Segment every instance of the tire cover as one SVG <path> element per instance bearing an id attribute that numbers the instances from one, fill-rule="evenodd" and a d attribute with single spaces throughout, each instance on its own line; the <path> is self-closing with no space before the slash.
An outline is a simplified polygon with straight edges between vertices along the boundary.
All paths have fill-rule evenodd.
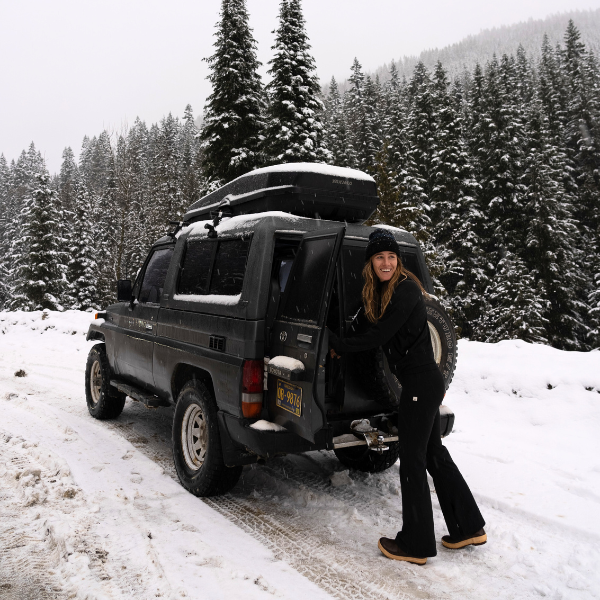
<path id="1" fill-rule="evenodd" d="M 357 371 L 364 384 L 364 393 L 372 400 L 388 408 L 397 408 L 402 390 L 400 383 L 390 369 L 386 358 L 381 348 L 373 351 L 357 353 L 350 367 Z M 453 378 L 457 359 L 457 349 L 455 329 L 451 319 L 441 304 L 435 299 L 424 299 L 426 306 L 428 322 L 435 357 L 444 379 L 445 389 L 447 390 Z"/>
<path id="2" fill-rule="evenodd" d="M 457 358 L 457 342 L 454 324 L 441 304 L 436 300 L 432 298 L 425 300 L 428 322 L 434 350 L 434 356 L 444 378 L 445 388 L 447 390 L 452 380 L 456 366 Z"/>

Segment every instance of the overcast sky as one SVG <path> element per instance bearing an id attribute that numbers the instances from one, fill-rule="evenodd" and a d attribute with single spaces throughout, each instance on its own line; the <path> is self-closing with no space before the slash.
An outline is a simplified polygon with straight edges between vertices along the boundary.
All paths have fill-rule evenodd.
<path id="1" fill-rule="evenodd" d="M 220 0 L 94 0 L 0 0 L 0 150 L 10 162 L 33 141 L 46 159 L 50 172 L 59 171 L 63 148 L 70 145 L 78 156 L 84 134 L 97 135 L 105 128 L 118 132 L 139 117 L 149 124 L 159 120 L 169 112 L 181 117 L 186 104 L 191 103 L 195 116 L 201 113 L 210 88 L 204 58 L 212 54 L 214 27 L 218 19 Z M 347 78 L 355 55 L 367 71 L 400 56 L 417 54 L 424 49 L 444 46 L 485 29 L 569 10 L 600 8 L 600 0 L 505 0 L 494 2 L 466 0 L 303 0 L 303 9 L 320 79 L 327 82 L 333 74 L 339 81 Z M 277 26 L 279 0 L 248 0 L 248 10 L 265 76 L 273 42 L 272 30 Z"/>

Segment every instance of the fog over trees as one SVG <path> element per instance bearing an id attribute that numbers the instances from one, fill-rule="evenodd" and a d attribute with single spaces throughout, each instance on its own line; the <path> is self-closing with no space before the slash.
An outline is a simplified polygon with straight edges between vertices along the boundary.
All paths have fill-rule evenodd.
<path id="1" fill-rule="evenodd" d="M 459 72 L 439 61 L 432 65 L 418 60 L 410 71 L 391 62 L 385 74 L 367 75 L 356 57 L 343 90 L 333 79 L 322 95 L 316 76 L 299 0 L 282 0 L 268 86 L 262 84 L 244 0 L 223 0 L 213 56 L 209 58 L 213 91 L 206 104 L 200 130 L 188 104 L 181 119 L 168 115 L 150 127 L 138 119 L 128 131 L 84 137 L 78 162 L 71 148 L 64 149 L 61 172 L 51 178 L 34 143 L 10 164 L 0 155 L 0 307 L 11 310 L 95 309 L 114 301 L 116 279 L 136 276 L 151 244 L 170 229 L 169 222 L 179 220 L 190 204 L 209 191 L 254 168 L 279 162 L 322 162 L 364 170 L 377 179 L 381 203 L 371 222 L 403 227 L 415 235 L 423 246 L 439 299 L 450 309 L 461 336 L 483 341 L 519 338 L 575 351 L 600 347 L 600 70 L 594 48 L 584 43 L 576 23 L 570 20 L 559 44 L 544 36 L 536 52 L 517 44 L 513 51 L 489 55 Z"/>

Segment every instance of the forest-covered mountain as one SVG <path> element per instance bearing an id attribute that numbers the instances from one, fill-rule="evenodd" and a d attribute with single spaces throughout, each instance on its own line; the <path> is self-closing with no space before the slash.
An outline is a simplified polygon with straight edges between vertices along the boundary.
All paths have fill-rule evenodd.
<path id="1" fill-rule="evenodd" d="M 377 180 L 381 203 L 373 221 L 404 227 L 422 242 L 440 300 L 450 309 L 461 335 L 486 342 L 517 338 L 580 351 L 600 346 L 600 68 L 595 54 L 585 45 L 575 22 L 568 23 L 558 47 L 545 37 L 535 59 L 519 46 L 514 53 L 494 56 L 451 79 L 441 61 L 432 70 L 420 62 L 406 80 L 392 63 L 386 82 L 364 74 L 358 59 L 352 64 L 346 92 L 332 80 L 325 97 L 321 97 L 298 0 L 282 0 L 270 83 L 265 90 L 257 76 L 254 46 L 244 0 L 223 0 L 215 54 L 209 59 L 213 92 L 205 108 L 202 128 L 198 131 L 189 105 L 182 121 L 170 115 L 149 127 L 138 119 L 127 133 L 112 137 L 106 132 L 84 140 L 78 163 L 67 147 L 60 174 L 50 177 L 34 144 L 10 165 L 0 156 L 0 304 L 9 309 L 101 307 L 114 299 L 116 279 L 135 275 L 151 243 L 201 195 L 253 168 L 280 162 L 325 162 L 369 171 Z"/>
<path id="2" fill-rule="evenodd" d="M 438 61 L 442 62 L 449 76 L 454 77 L 466 70 L 471 72 L 476 64 L 485 64 L 494 54 L 498 57 L 515 53 L 520 45 L 531 60 L 536 61 L 540 58 L 543 39 L 546 35 L 551 46 L 555 46 L 563 41 L 564 33 L 570 20 L 575 22 L 580 33 L 582 42 L 597 55 L 600 48 L 600 9 L 581 11 L 571 11 L 553 15 L 543 19 L 530 19 L 525 22 L 482 30 L 479 34 L 471 35 L 457 43 L 441 48 L 423 50 L 418 56 L 403 56 L 394 61 L 401 77 L 410 78 L 417 64 L 421 62 L 430 70 L 434 69 Z M 386 64 L 375 70 L 372 76 L 379 75 L 382 81 L 388 80 L 390 64 Z"/>

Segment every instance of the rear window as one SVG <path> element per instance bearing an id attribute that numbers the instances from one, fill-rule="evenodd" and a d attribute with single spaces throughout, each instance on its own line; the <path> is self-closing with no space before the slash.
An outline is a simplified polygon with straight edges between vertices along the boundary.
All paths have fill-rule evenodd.
<path id="1" fill-rule="evenodd" d="M 177 289 L 177 294 L 188 295 L 229 295 L 234 296 L 240 294 L 242 290 L 250 244 L 250 238 L 226 240 L 188 240 L 185 252 Z"/>
<path id="2" fill-rule="evenodd" d="M 318 321 L 325 285 L 330 267 L 331 257 L 335 247 L 336 238 L 334 234 L 329 236 L 304 240 L 301 251 L 296 256 L 292 273 L 285 276 L 285 285 L 287 292 L 285 305 L 281 313 L 282 318 L 290 320 L 299 320 L 314 323 Z"/>

